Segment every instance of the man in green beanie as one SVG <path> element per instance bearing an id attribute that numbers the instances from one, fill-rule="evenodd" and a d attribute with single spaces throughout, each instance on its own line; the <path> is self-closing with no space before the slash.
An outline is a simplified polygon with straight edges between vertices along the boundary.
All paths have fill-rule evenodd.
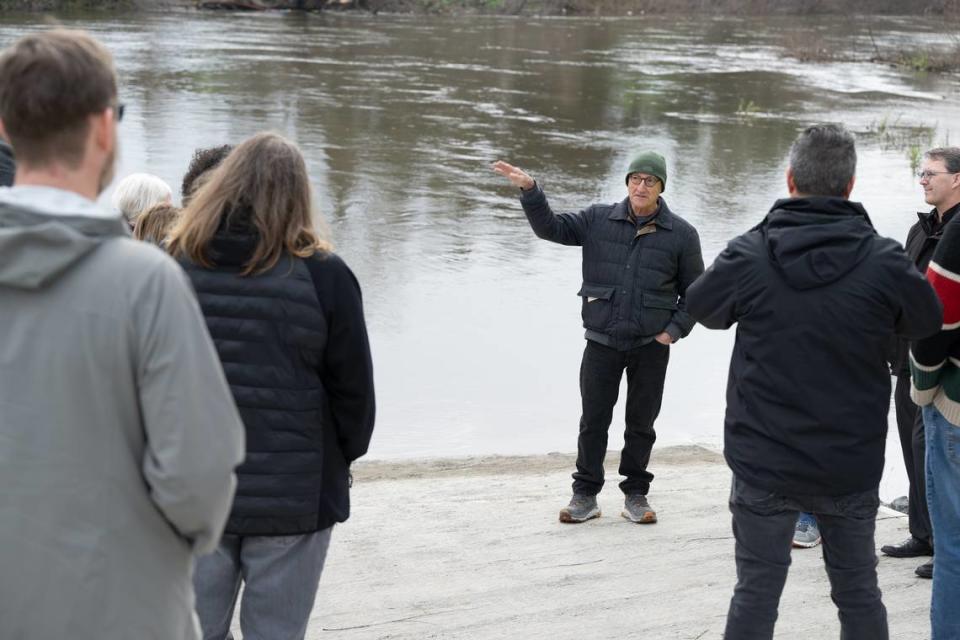
<path id="1" fill-rule="evenodd" d="M 573 476 L 573 497 L 560 513 L 560 522 L 579 523 L 601 515 L 596 496 L 604 485 L 604 460 L 611 421 L 624 371 L 627 375 L 626 426 L 619 473 L 625 478 L 619 485 L 626 497 L 622 516 L 636 523 L 655 523 L 658 517 L 646 498 L 653 476 L 647 469 L 656 434 L 653 426 L 660 409 L 670 345 L 688 334 L 695 322 L 686 311 L 685 294 L 687 288 L 704 270 L 698 234 L 695 228 L 671 211 L 662 196 L 667 180 L 666 162 L 660 154 L 648 151 L 633 157 L 625 171 L 627 198 L 615 204 L 595 204 L 577 213 L 554 214 L 542 189 L 528 173 L 501 160 L 492 169 L 521 190 L 520 203 L 536 236 L 565 245 L 582 247 L 583 282 L 580 291 L 586 342 L 580 372 L 582 411 L 579 430 L 577 468 Z"/>

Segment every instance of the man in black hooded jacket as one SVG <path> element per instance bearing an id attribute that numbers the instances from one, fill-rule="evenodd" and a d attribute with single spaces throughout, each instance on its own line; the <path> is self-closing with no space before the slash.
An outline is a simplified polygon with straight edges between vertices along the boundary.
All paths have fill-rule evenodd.
<path id="1" fill-rule="evenodd" d="M 895 334 L 916 340 L 938 331 L 942 319 L 938 298 L 897 242 L 877 235 L 862 205 L 847 200 L 854 184 L 856 157 L 853 135 L 838 125 L 818 125 L 807 128 L 792 145 L 786 179 L 790 198 L 777 201 L 760 225 L 731 241 L 709 269 L 686 292 L 689 313 L 708 328 L 723 329 L 739 323 L 728 379 L 724 454 L 734 474 L 730 498 L 738 579 L 727 617 L 726 640 L 772 638 L 780 596 L 786 579 L 797 512 L 812 512 L 820 524 L 826 567 L 845 640 L 888 639 L 886 612 L 877 583 L 874 532 L 884 458 L 890 391 L 888 347 Z"/>

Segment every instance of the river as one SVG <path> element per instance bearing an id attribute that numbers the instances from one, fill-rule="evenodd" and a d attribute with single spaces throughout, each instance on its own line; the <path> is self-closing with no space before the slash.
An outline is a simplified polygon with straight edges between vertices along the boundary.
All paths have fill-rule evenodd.
<path id="1" fill-rule="evenodd" d="M 763 19 L 414 17 L 312 14 L 228 14 L 174 12 L 110 16 L 91 14 L 60 17 L 63 24 L 88 29 L 108 44 L 116 58 L 125 110 L 118 175 L 148 170 L 177 188 L 194 148 L 237 142 L 259 130 L 274 129 L 296 140 L 306 155 L 319 203 L 338 249 L 363 284 L 378 387 L 378 424 L 370 455 L 379 459 L 575 451 L 579 407 L 578 370 L 581 351 L 579 251 L 535 239 L 512 191 L 488 166 L 499 157 L 520 165 L 538 178 L 558 211 L 622 199 L 624 167 L 636 149 L 655 148 L 667 156 L 670 175 L 664 196 L 673 210 L 698 227 L 708 265 L 731 237 L 757 224 L 774 200 L 785 195 L 783 174 L 788 146 L 800 128 L 815 121 L 842 121 L 858 134 L 859 172 L 852 198 L 864 203 L 880 233 L 902 240 L 924 202 L 911 168 L 910 151 L 960 139 L 960 75 L 917 74 L 867 62 L 800 63 L 786 51 L 811 41 L 865 58 L 873 46 L 918 47 L 952 42 L 948 26 L 914 18 L 769 18 Z M 721 445 L 725 382 L 733 334 L 699 328 L 672 349 L 657 443 Z M 892 415 L 883 497 L 905 493 L 905 481 Z M 0 15 L 0 46 L 42 23 L 35 16 Z M 617 408 L 609 445 L 622 446 L 622 405 Z"/>

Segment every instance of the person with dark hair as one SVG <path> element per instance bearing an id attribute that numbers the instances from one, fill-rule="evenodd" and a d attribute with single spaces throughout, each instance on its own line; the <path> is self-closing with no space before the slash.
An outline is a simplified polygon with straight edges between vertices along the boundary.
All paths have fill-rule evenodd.
<path id="1" fill-rule="evenodd" d="M 12 149 L 6 141 L 0 135 L 0 187 L 4 187 L 13 186 L 16 166 Z"/>
<path id="2" fill-rule="evenodd" d="M 910 536 L 900 544 L 882 546 L 880 552 L 893 557 L 909 557 L 932 556 L 934 552 L 934 543 L 925 487 L 925 437 L 922 413 L 910 398 L 909 342 L 902 339 L 897 341 L 890 369 L 897 378 L 894 397 L 900 442 L 909 483 L 908 517 Z M 921 272 L 925 272 L 947 225 L 960 210 L 960 147 L 931 149 L 925 153 L 918 177 L 923 190 L 926 203 L 934 208 L 929 211 L 917 213 L 918 220 L 909 230 L 905 245 L 907 253 Z M 928 579 L 932 578 L 934 563 L 932 559 L 914 569 L 917 576 Z"/>
<path id="3" fill-rule="evenodd" d="M 227 144 L 215 147 L 196 149 L 182 181 L 181 190 L 182 205 L 186 206 L 197 189 L 204 184 L 211 171 L 221 164 L 233 149 L 232 145 Z"/>
<path id="4" fill-rule="evenodd" d="M 624 443 L 618 472 L 625 477 L 619 486 L 624 495 L 622 517 L 639 524 L 654 524 L 658 518 L 647 497 L 654 475 L 647 469 L 656 437 L 654 425 L 660 409 L 671 344 L 686 336 L 695 324 L 685 309 L 685 289 L 704 271 L 699 236 L 693 226 L 671 210 L 661 196 L 667 183 L 666 160 L 657 152 L 647 151 L 634 156 L 623 175 L 627 196 L 616 204 L 594 204 L 578 213 L 554 213 L 538 183 L 523 170 L 499 160 L 492 169 L 520 189 L 520 203 L 536 236 L 563 245 L 582 247 L 583 282 L 580 291 L 586 342 L 580 369 L 581 407 L 576 468 L 570 502 L 559 511 L 560 522 L 580 523 L 602 515 L 596 498 L 604 483 L 604 461 L 607 450 L 608 433 L 624 372 L 627 380 Z"/>
<path id="5" fill-rule="evenodd" d="M 200 639 L 191 580 L 192 556 L 213 550 L 220 538 L 235 488 L 234 468 L 243 458 L 243 429 L 195 297 L 181 268 L 160 249 L 132 240 L 120 215 L 95 203 L 113 175 L 121 108 L 111 53 L 82 31 L 53 30 L 26 35 L 0 54 L 0 128 L 11 143 L 18 161 L 15 186 L 0 190 L 0 324 L 3 328 L 3 356 L 0 360 L 0 632 L 3 638 Z"/>
<path id="6" fill-rule="evenodd" d="M 924 430 L 926 496 L 936 549 L 932 563 L 931 640 L 953 640 L 960 637 L 960 531 L 960 231 L 960 219 L 956 215 L 946 226 L 926 273 L 942 302 L 944 310 L 941 331 L 910 346 L 910 364 L 912 379 L 912 399 L 921 407 Z M 960 204 L 960 146 L 929 150 L 919 176 L 928 202 L 936 207 L 938 212 L 955 211 Z"/>
<path id="7" fill-rule="evenodd" d="M 723 329 L 738 324 L 728 381 L 724 453 L 733 475 L 729 506 L 733 519 L 737 581 L 728 612 L 725 639 L 772 639 L 780 597 L 787 577 L 795 525 L 800 511 L 814 515 L 819 524 L 825 564 L 845 640 L 885 640 L 889 636 L 886 613 L 877 581 L 874 535 L 886 441 L 890 380 L 886 359 L 893 335 L 919 340 L 939 329 L 941 308 L 935 293 L 896 241 L 878 236 L 863 206 L 848 199 L 855 182 L 856 154 L 854 136 L 841 126 L 828 124 L 807 127 L 791 146 L 786 181 L 790 197 L 777 201 L 759 226 L 732 240 L 703 275 L 687 291 L 687 308 L 694 318 L 708 328 Z"/>
<path id="8" fill-rule="evenodd" d="M 196 291 L 245 426 L 248 444 L 246 461 L 238 469 L 238 489 L 223 539 L 215 553 L 198 560 L 195 576 L 197 607 L 205 639 L 227 638 L 240 584 L 244 583 L 240 621 L 244 639 L 303 639 L 310 617 L 334 524 L 349 518 L 349 465 L 367 452 L 374 424 L 375 408 L 372 366 L 359 286 L 352 272 L 314 228 L 315 215 L 309 181 L 302 154 L 294 144 L 275 134 L 257 134 L 234 149 L 186 208 L 168 238 L 168 250 L 181 261 Z"/>

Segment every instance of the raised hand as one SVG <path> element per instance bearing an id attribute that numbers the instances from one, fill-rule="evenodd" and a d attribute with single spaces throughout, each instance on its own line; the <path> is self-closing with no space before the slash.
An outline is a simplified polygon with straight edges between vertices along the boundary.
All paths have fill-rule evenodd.
<path id="1" fill-rule="evenodd" d="M 492 165 L 493 171 L 505 177 L 516 187 L 526 190 L 533 188 L 535 184 L 534 179 L 521 169 L 501 160 L 499 160 Z"/>

